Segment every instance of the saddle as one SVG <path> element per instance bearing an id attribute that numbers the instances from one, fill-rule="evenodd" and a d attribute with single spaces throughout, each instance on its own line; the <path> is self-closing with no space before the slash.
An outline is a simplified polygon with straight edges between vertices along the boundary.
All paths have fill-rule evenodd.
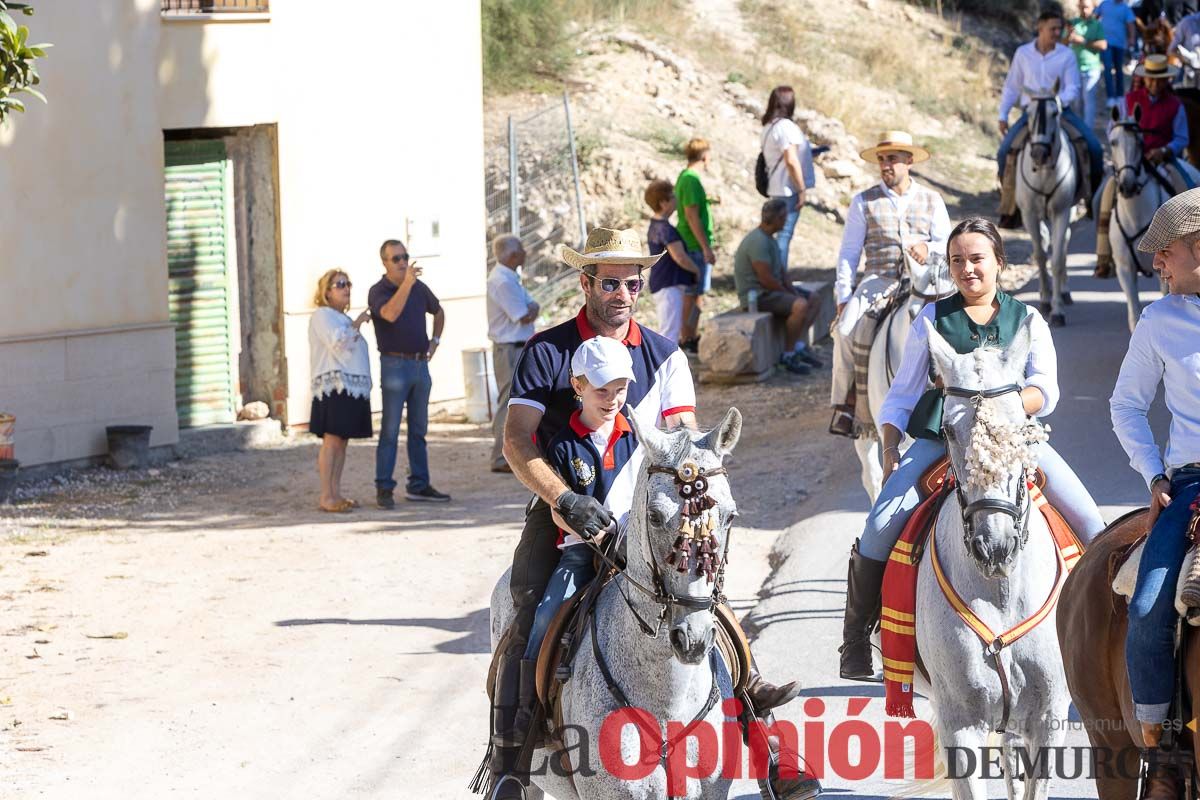
<path id="1" fill-rule="evenodd" d="M 1200 626 L 1200 550 L 1197 546 L 1197 539 L 1200 532 L 1200 510 L 1196 511 L 1191 520 L 1185 534 L 1192 543 L 1185 552 L 1182 567 L 1175 587 L 1174 604 L 1177 613 L 1192 626 Z M 1148 536 L 1148 532 L 1135 540 L 1122 550 L 1114 553 L 1109 566 L 1109 573 L 1112 591 L 1117 595 L 1131 602 L 1136 586 L 1140 562 Z M 1132 516 L 1148 513 L 1144 507 L 1126 515 L 1121 520 L 1127 520 Z"/>
<path id="2" fill-rule="evenodd" d="M 918 480 L 917 487 L 920 498 L 924 500 L 943 490 L 950 468 L 950 459 L 948 455 L 944 455 L 928 468 Z M 1044 491 L 1046 484 L 1046 477 L 1044 471 L 1040 467 L 1035 471 L 1034 482 L 1038 489 Z"/>
<path id="3" fill-rule="evenodd" d="M 874 431 L 875 423 L 871 415 L 868 391 L 868 384 L 870 369 L 870 357 L 874 342 L 880 330 L 908 297 L 908 281 L 895 281 L 867 310 L 856 323 L 851 334 L 851 347 L 853 355 L 855 406 L 855 429 L 862 431 Z M 895 363 L 889 371 L 889 379 L 899 365 Z"/>

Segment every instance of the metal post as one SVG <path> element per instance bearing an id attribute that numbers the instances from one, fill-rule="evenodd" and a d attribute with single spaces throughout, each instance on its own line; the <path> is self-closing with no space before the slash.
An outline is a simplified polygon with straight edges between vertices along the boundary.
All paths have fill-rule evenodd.
<path id="1" fill-rule="evenodd" d="M 516 127 L 513 117 L 509 115 L 508 122 L 509 164 L 510 174 L 509 178 L 510 206 L 510 234 L 520 237 L 520 210 L 518 176 L 517 142 Z"/>
<path id="2" fill-rule="evenodd" d="M 587 238 L 587 232 L 583 206 L 582 193 L 576 152 L 575 139 L 572 125 L 568 94 L 564 90 L 563 99 L 569 145 L 571 166 L 578 213 L 579 233 L 578 243 L 581 247 Z"/>

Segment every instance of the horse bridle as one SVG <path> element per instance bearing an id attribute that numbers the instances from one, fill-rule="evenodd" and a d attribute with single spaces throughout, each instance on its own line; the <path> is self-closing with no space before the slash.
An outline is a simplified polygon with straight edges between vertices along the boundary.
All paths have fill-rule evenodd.
<path id="1" fill-rule="evenodd" d="M 1144 174 L 1143 165 L 1145 161 L 1143 140 L 1142 140 L 1140 124 L 1126 120 L 1114 123 L 1113 128 L 1124 128 L 1133 131 L 1136 135 L 1135 140 L 1138 146 L 1138 156 L 1132 159 L 1133 163 L 1126 163 L 1114 171 L 1114 179 L 1117 183 L 1118 190 L 1120 190 L 1120 182 L 1122 174 L 1127 170 L 1133 173 L 1135 184 L 1139 192 L 1149 183 L 1151 177 L 1147 172 L 1143 180 L 1138 179 Z"/>
<path id="2" fill-rule="evenodd" d="M 601 548 L 590 539 L 586 541 L 608 566 L 616 570 L 624 581 L 661 608 L 656 624 L 652 626 L 637 612 L 625 591 L 619 592 L 644 634 L 656 639 L 666 619 L 675 605 L 695 611 L 712 611 L 713 607 L 726 601 L 726 597 L 723 593 L 724 573 L 732 530 L 732 523 L 728 527 L 722 552 L 718 555 L 712 551 L 711 542 L 701 542 L 683 530 L 701 514 L 688 512 L 694 510 L 706 512 L 717 504 L 707 495 L 708 479 L 714 476 L 728 474 L 724 467 L 707 469 L 687 462 L 678 469 L 652 465 L 647 467 L 648 474 L 667 474 L 674 478 L 677 491 L 685 503 L 681 515 L 681 528 L 667 562 L 681 573 L 687 572 L 694 555 L 697 574 L 705 574 L 713 585 L 712 593 L 704 597 L 676 596 L 667 589 L 661 566 L 652 549 L 647 564 L 652 576 L 652 586 L 647 586 L 633 578 L 603 552 Z M 688 547 L 687 560 L 680 558 L 684 544 Z M 684 472 L 689 467 L 694 471 L 693 475 Z M 680 540 L 693 539 L 694 543 Z"/>
<path id="3" fill-rule="evenodd" d="M 1020 529 L 1019 547 L 1023 547 L 1028 539 L 1029 531 L 1029 514 L 1032 504 L 1027 490 L 1025 478 L 1023 474 L 1017 490 L 1016 502 L 998 498 L 984 498 L 968 503 L 963 487 L 963 481 L 955 477 L 955 491 L 959 501 L 964 532 L 964 541 L 970 550 L 970 542 L 974 534 L 974 515 L 983 512 L 998 512 L 1008 515 Z M 977 410 L 983 400 L 995 398 L 1011 393 L 1020 393 L 1023 388 L 1014 383 L 983 389 L 969 389 L 952 386 L 943 388 L 944 395 L 968 399 Z M 953 473 L 954 468 L 952 463 L 950 468 Z"/>

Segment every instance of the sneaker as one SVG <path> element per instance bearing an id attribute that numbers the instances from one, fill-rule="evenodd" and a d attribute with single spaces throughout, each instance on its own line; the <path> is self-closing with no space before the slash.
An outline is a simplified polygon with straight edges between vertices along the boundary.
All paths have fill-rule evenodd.
<path id="1" fill-rule="evenodd" d="M 384 509 L 389 509 L 394 508 L 395 504 L 393 494 L 393 490 L 389 489 L 377 489 L 377 507 Z"/>
<path id="2" fill-rule="evenodd" d="M 823 362 L 813 354 L 811 350 L 807 348 L 797 351 L 793 351 L 792 355 L 793 359 L 797 360 L 814 368 L 822 368 Z"/>
<path id="3" fill-rule="evenodd" d="M 811 373 L 811 368 L 796 358 L 794 353 L 781 355 L 780 363 L 784 368 L 793 373 L 801 375 L 807 375 Z"/>
<path id="4" fill-rule="evenodd" d="M 998 228 L 1011 230 L 1020 229 L 1023 227 L 1019 210 L 1010 214 L 1006 214 L 1000 215 L 997 225 Z"/>
<path id="5" fill-rule="evenodd" d="M 451 499 L 450 495 L 440 492 L 431 486 L 427 486 L 419 491 L 406 490 L 406 500 L 410 501 L 427 502 L 449 502 Z"/>
<path id="6" fill-rule="evenodd" d="M 679 348 L 686 353 L 694 354 L 698 354 L 698 347 L 699 337 L 695 337 L 679 344 Z"/>

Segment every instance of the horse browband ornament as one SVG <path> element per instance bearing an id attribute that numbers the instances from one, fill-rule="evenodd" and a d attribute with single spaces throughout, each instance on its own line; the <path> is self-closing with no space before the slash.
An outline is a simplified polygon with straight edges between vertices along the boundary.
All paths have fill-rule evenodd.
<path id="1" fill-rule="evenodd" d="M 673 565 L 679 573 L 688 573 L 694 564 L 697 576 L 702 575 L 711 583 L 723 565 L 724 559 L 720 551 L 718 542 L 713 532 L 716 528 L 715 514 L 710 511 L 718 504 L 716 500 L 707 494 L 709 486 L 708 481 L 711 476 L 728 474 L 723 467 L 707 470 L 697 466 L 693 461 L 686 461 L 677 468 L 650 466 L 647 472 L 673 475 L 677 492 L 683 501 L 679 533 L 666 560 L 669 565 Z"/>

